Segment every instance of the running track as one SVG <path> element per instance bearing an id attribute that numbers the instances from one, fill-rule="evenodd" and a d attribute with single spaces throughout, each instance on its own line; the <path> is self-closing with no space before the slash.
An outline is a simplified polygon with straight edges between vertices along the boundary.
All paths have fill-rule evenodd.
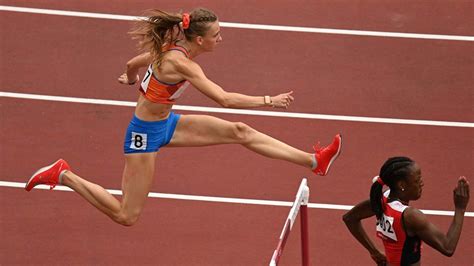
<path id="1" fill-rule="evenodd" d="M 473 110 L 474 28 L 472 18 L 473 3 L 469 1 L 409 1 L 368 1 L 364 2 L 343 0 L 330 3 L 326 1 L 277 1 L 248 5 L 240 1 L 212 1 L 199 3 L 217 12 L 223 22 L 379 32 L 431 34 L 438 36 L 465 36 L 468 40 L 442 40 L 434 38 L 404 38 L 402 33 L 392 37 L 339 34 L 235 28 L 230 24 L 222 28 L 224 43 L 212 54 L 202 55 L 197 59 L 209 77 L 227 89 L 255 95 L 275 94 L 294 89 L 296 100 L 287 113 L 268 109 L 273 116 L 263 116 L 259 113 L 243 114 L 205 112 L 228 120 L 245 122 L 257 129 L 302 149 L 309 150 L 315 139 L 327 144 L 338 131 L 344 135 L 344 151 L 327 178 L 312 177 L 310 172 L 287 163 L 269 160 L 236 146 L 163 150 L 158 156 L 156 180 L 152 192 L 238 199 L 239 203 L 150 198 L 138 224 L 129 229 L 116 225 L 72 192 L 37 190 L 27 193 L 19 188 L 37 168 L 64 156 L 80 175 L 109 189 L 119 189 L 123 160 L 121 148 L 123 133 L 133 111 L 129 104 L 137 98 L 136 88 L 118 85 L 115 78 L 123 72 L 125 62 L 135 54 L 135 44 L 126 33 L 131 25 L 131 21 L 0 11 L 1 34 L 0 123 L 1 127 L 0 188 L 0 264 L 79 265 L 120 265 L 143 264 L 166 265 L 264 265 L 268 263 L 290 207 L 244 204 L 244 199 L 291 202 L 302 176 L 308 176 L 311 190 L 310 203 L 335 204 L 318 206 L 309 210 L 311 262 L 315 265 L 369 265 L 370 257 L 350 236 L 340 218 L 345 211 L 335 207 L 346 208 L 367 197 L 371 179 L 388 156 L 407 155 L 418 161 L 422 167 L 425 180 L 424 196 L 412 205 L 424 210 L 452 211 L 452 191 L 458 175 L 466 175 L 473 182 Z M 172 11 L 193 9 L 195 1 L 162 1 L 158 7 L 154 1 L 65 1 L 3 1 L 1 6 L 10 6 L 138 16 L 143 9 L 154 7 Z M 472 201 L 456 254 L 451 258 L 446 258 L 424 245 L 423 265 L 473 265 L 472 253 L 474 229 Z M 202 113 L 194 107 L 219 107 L 194 90 L 188 90 L 179 103 L 185 110 L 180 113 Z M 26 94 L 120 101 L 116 105 L 77 103 L 49 100 L 25 99 Z M 294 231 L 287 244 L 281 265 L 298 265 L 300 261 L 299 237 Z M 429 215 L 430 219 L 445 233 L 452 218 L 445 215 Z M 309 114 L 309 118 L 289 118 L 288 114 Z M 441 126 L 419 121 L 448 122 Z M 314 114 L 332 115 L 324 120 Z M 364 224 L 372 231 L 373 220 Z M 409 124 L 393 119 L 410 119 Z"/>

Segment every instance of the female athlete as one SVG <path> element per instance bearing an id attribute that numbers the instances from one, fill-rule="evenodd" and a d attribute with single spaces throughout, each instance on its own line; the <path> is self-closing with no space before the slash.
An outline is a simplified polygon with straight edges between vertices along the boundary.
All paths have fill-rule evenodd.
<path id="1" fill-rule="evenodd" d="M 134 115 L 128 127 L 124 142 L 125 164 L 122 180 L 123 197 L 121 202 L 100 186 L 84 179 L 72 172 L 67 162 L 61 159 L 49 166 L 39 170 L 31 177 L 25 188 L 28 192 L 37 184 L 49 184 L 53 189 L 56 184 L 68 186 L 117 223 L 128 226 L 136 223 L 141 212 L 152 184 L 155 167 L 155 158 L 160 147 L 185 147 L 237 143 L 255 152 L 270 158 L 288 161 L 312 169 L 317 175 L 326 175 L 331 165 L 340 153 L 342 142 L 341 135 L 336 135 L 332 144 L 323 148 L 315 148 L 315 154 L 303 152 L 258 131 L 241 122 L 236 123 L 205 115 L 179 115 L 171 111 L 173 105 L 189 84 L 225 108 L 253 108 L 270 106 L 277 108 L 287 108 L 294 99 L 291 91 L 274 96 L 250 96 L 226 91 L 206 77 L 202 69 L 193 59 L 203 53 L 212 51 L 222 40 L 217 16 L 207 9 L 199 8 L 188 14 L 172 14 L 158 10 L 152 10 L 147 18 L 138 22 L 130 34 L 138 39 L 144 53 L 131 59 L 127 64 L 127 71 L 117 79 L 122 84 L 135 84 L 139 79 L 138 73 L 140 68 L 149 67 L 140 85 L 140 93 Z"/>
<path id="2" fill-rule="evenodd" d="M 352 234 L 369 252 L 373 260 L 379 265 L 420 265 L 421 253 L 421 240 L 447 256 L 453 256 L 461 233 L 465 211 L 469 200 L 469 183 L 465 177 L 460 177 L 456 187 L 453 192 L 455 211 L 453 220 L 446 235 L 433 225 L 421 211 L 413 207 L 408 206 L 410 200 L 418 200 L 422 195 L 423 180 L 420 168 L 417 163 L 406 157 L 394 157 L 387 160 L 380 170 L 379 176 L 374 178 L 370 193 L 370 199 L 358 204 L 343 216 L 343 220 Z M 378 236 L 382 239 L 385 249 L 385 255 L 377 249 L 362 227 L 361 220 L 375 215 L 377 219 L 376 231 Z M 382 189 L 385 184 L 390 188 L 383 193 Z"/>

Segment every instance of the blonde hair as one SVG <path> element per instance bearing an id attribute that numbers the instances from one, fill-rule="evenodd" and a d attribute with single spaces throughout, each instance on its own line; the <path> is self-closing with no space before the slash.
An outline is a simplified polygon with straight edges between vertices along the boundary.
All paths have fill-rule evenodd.
<path id="1" fill-rule="evenodd" d="M 158 65 L 161 62 L 164 49 L 178 40 L 182 33 L 188 42 L 199 36 L 204 36 L 209 29 L 211 23 L 217 21 L 217 16 L 210 10 L 203 8 L 197 8 L 190 13 L 190 23 L 188 28 L 183 30 L 180 26 L 183 15 L 179 13 L 175 14 L 156 9 L 148 10 L 145 14 L 146 18 L 138 21 L 129 33 L 133 39 L 138 39 L 139 41 L 138 46 L 141 51 L 146 51 L 150 52 L 154 60 Z"/>

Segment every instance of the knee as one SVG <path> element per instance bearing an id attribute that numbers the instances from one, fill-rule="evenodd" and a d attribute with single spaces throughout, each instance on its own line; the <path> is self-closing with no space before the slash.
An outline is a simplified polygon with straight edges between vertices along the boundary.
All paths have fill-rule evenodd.
<path id="1" fill-rule="evenodd" d="M 129 227 L 135 225 L 139 218 L 139 214 L 127 214 L 123 213 L 119 215 L 114 219 L 114 220 L 121 225 Z"/>
<path id="2" fill-rule="evenodd" d="M 246 143 L 250 141 L 252 136 L 255 131 L 254 129 L 244 123 L 240 122 L 236 122 L 233 126 L 233 133 L 235 140 L 236 140 L 240 143 Z"/>

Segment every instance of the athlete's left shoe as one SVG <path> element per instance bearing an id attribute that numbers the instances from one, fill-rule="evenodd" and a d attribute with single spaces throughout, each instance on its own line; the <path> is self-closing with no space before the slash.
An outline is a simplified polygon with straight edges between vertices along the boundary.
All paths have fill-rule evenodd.
<path id="1" fill-rule="evenodd" d="M 50 185 L 50 189 L 53 189 L 59 182 L 59 175 L 65 171 L 70 170 L 68 163 L 64 159 L 60 159 L 49 166 L 44 167 L 35 172 L 29 180 L 25 186 L 25 190 L 30 191 L 34 187 L 38 185 L 43 184 Z"/>
<path id="2" fill-rule="evenodd" d="M 318 144 L 313 147 L 315 151 L 315 155 L 317 163 L 317 167 L 312 171 L 318 175 L 323 176 L 327 175 L 332 164 L 337 158 L 340 154 L 342 147 L 342 136 L 339 134 L 337 134 L 334 139 L 332 143 L 328 146 L 320 149 Z"/>

